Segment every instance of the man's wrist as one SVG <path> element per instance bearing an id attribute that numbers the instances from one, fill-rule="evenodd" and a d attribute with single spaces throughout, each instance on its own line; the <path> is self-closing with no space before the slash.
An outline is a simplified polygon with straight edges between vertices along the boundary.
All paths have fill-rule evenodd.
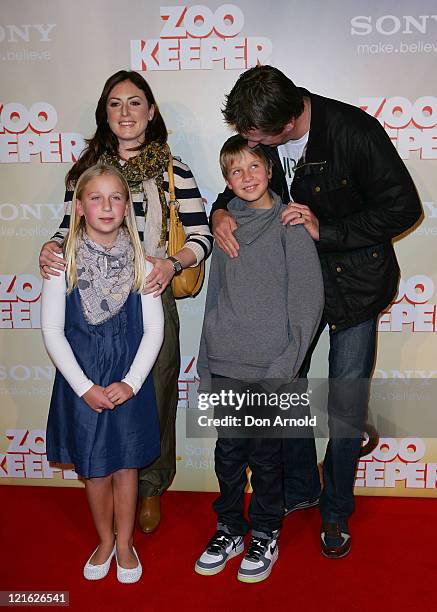
<path id="1" fill-rule="evenodd" d="M 211 214 L 211 218 L 212 217 L 218 213 L 222 213 L 229 214 L 227 209 L 225 208 L 218 208 L 214 210 L 213 210 Z"/>

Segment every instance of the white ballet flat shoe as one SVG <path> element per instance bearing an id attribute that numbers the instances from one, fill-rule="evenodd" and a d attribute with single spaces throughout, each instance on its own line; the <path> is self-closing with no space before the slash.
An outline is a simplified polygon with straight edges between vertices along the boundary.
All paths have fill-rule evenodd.
<path id="1" fill-rule="evenodd" d="M 94 551 L 88 560 L 83 569 L 83 573 L 84 577 L 88 580 L 99 580 L 105 577 L 108 573 L 110 568 L 111 562 L 115 554 L 116 550 L 115 545 L 111 553 L 105 563 L 98 565 L 91 565 L 90 561 L 97 549 Z"/>
<path id="2" fill-rule="evenodd" d="M 117 554 L 115 553 L 117 565 L 117 578 L 119 582 L 127 584 L 138 582 L 141 577 L 142 573 L 142 566 L 136 551 L 133 546 L 133 551 L 135 555 L 138 562 L 137 567 L 130 569 L 124 568 L 119 565 L 118 561 Z"/>

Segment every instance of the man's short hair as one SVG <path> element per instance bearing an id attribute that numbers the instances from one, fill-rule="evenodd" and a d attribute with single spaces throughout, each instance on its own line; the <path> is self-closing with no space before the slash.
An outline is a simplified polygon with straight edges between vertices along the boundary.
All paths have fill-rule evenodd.
<path id="1" fill-rule="evenodd" d="M 235 159 L 240 157 L 243 152 L 247 151 L 256 157 L 266 166 L 267 170 L 271 167 L 271 162 L 268 156 L 260 146 L 256 146 L 252 148 L 248 146 L 247 140 L 238 134 L 229 138 L 223 145 L 221 149 L 219 158 L 221 170 L 224 178 L 227 179 L 229 170 L 232 163 Z"/>
<path id="2" fill-rule="evenodd" d="M 226 123 L 236 129 L 240 134 L 246 134 L 252 129 L 258 129 L 268 134 L 276 134 L 281 132 L 290 119 L 299 117 L 304 109 L 303 95 L 291 80 L 277 68 L 266 65 L 253 67 L 241 74 L 231 91 L 226 97 L 225 105 L 222 110 Z"/>

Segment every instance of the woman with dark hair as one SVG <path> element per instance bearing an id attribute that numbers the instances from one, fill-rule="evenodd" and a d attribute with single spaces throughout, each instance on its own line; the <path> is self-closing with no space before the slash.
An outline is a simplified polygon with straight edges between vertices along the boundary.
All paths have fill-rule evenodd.
<path id="1" fill-rule="evenodd" d="M 87 140 L 87 147 L 83 152 L 80 158 L 69 171 L 66 178 L 66 183 L 75 183 L 84 170 L 97 162 L 103 154 L 109 151 L 118 155 L 123 144 L 120 140 L 130 139 L 133 135 L 132 131 L 126 130 L 123 139 L 122 131 L 115 123 L 111 123 L 109 117 L 113 111 L 119 109 L 119 100 L 114 97 L 113 89 L 120 84 L 128 82 L 143 92 L 147 108 L 150 112 L 146 122 L 145 131 L 138 136 L 144 141 L 142 143 L 134 142 L 130 157 L 135 157 L 141 149 L 146 148 L 147 144 L 156 143 L 163 145 L 167 142 L 167 130 L 163 119 L 160 113 L 151 89 L 145 79 L 138 72 L 121 70 L 107 79 L 96 108 L 95 115 L 97 127 L 95 134 L 91 139 Z M 144 110 L 138 101 L 132 99 L 130 105 L 131 109 L 137 107 L 142 113 Z M 143 127 L 140 123 L 137 131 L 143 132 Z"/>
<path id="2" fill-rule="evenodd" d="M 161 455 L 153 464 L 140 471 L 139 493 L 140 497 L 139 526 L 146 533 L 151 533 L 160 522 L 160 495 L 168 488 L 175 474 L 175 424 L 178 393 L 177 383 L 180 365 L 178 314 L 171 288 L 171 280 L 180 270 L 197 264 L 210 254 L 212 238 L 208 225 L 202 199 L 190 169 L 178 159 L 173 160 L 176 197 L 180 204 L 179 215 L 185 229 L 186 239 L 184 247 L 171 259 L 166 254 L 168 227 L 168 176 L 167 171 L 170 153 L 167 143 L 167 130 L 150 87 L 142 76 L 135 72 L 122 70 L 109 77 L 105 84 L 95 112 L 97 128 L 93 137 L 87 141 L 87 146 L 66 177 L 65 215 L 57 232 L 42 248 L 39 260 L 41 276 L 59 275 L 64 269 L 65 261 L 59 257 L 61 246 L 69 228 L 72 196 L 75 183 L 84 170 L 98 162 L 116 166 L 127 180 L 132 194 L 139 236 L 143 241 L 147 259 L 153 264 L 153 270 L 146 279 L 145 292 L 161 295 L 165 318 L 164 342 L 152 371 L 161 429 Z"/>

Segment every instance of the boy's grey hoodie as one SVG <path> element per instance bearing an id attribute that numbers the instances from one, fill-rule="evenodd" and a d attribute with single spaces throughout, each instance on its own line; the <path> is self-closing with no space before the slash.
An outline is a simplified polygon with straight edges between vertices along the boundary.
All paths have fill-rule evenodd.
<path id="1" fill-rule="evenodd" d="M 324 302 L 324 290 L 319 260 L 313 240 L 302 226 L 282 226 L 280 216 L 284 207 L 279 197 L 270 191 L 275 203 L 271 209 L 249 209 L 245 201 L 235 197 L 228 205 L 228 211 L 235 217 L 238 227 L 234 234 L 240 246 L 238 257 L 230 258 L 216 245 L 213 249 L 197 369 L 200 377 L 200 391 L 208 391 L 211 373 L 235 379 L 250 381 L 260 380 L 290 382 L 296 377 L 321 319 Z"/>

